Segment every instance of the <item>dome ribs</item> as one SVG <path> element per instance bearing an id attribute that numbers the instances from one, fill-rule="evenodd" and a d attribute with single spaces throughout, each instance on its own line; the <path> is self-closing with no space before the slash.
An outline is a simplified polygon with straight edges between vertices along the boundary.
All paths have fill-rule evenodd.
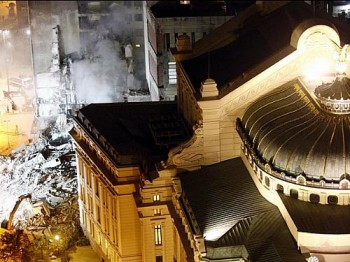
<path id="1" fill-rule="evenodd" d="M 251 105 L 247 110 L 243 117 L 242 125 L 246 130 L 256 154 L 261 158 L 263 162 L 271 164 L 273 169 L 291 174 L 297 175 L 302 172 L 311 180 L 313 179 L 318 180 L 323 176 L 328 182 L 335 181 L 339 181 L 342 175 L 349 172 L 350 160 L 350 115 L 343 112 L 339 114 L 325 110 L 306 89 L 298 79 L 294 80 L 274 90 Z M 338 90 L 336 96 L 340 95 L 348 97 L 346 92 L 350 92 L 350 89 Z M 341 83 L 344 86 L 350 83 L 348 80 Z M 332 92 L 328 88 L 327 92 Z"/>

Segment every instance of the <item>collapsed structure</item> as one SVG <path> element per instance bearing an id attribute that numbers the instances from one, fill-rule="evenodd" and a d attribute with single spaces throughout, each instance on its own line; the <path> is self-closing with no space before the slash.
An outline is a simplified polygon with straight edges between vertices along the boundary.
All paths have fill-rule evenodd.
<path id="1" fill-rule="evenodd" d="M 178 89 L 176 103 L 101 104 L 87 106 L 79 111 L 72 131 L 77 157 L 81 225 L 96 251 L 107 261 L 305 261 L 307 256 L 312 261 L 348 260 L 350 252 L 349 206 L 349 145 L 347 137 L 349 133 L 349 106 L 348 51 L 349 35 L 342 24 L 302 2 L 259 2 L 225 24 L 192 46 L 187 36 L 181 37 L 173 53 L 177 61 Z M 318 76 L 313 78 L 305 75 L 310 66 Z"/>

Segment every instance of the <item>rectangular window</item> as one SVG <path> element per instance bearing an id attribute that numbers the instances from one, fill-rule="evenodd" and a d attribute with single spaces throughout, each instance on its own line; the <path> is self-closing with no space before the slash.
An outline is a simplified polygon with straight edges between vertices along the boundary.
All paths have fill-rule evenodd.
<path id="1" fill-rule="evenodd" d="M 162 238 L 161 225 L 156 225 L 155 224 L 154 229 L 155 245 L 162 245 Z"/>
<path id="2" fill-rule="evenodd" d="M 156 256 L 156 262 L 163 262 L 162 256 Z"/>
<path id="3" fill-rule="evenodd" d="M 101 217 L 100 208 L 97 204 L 96 207 L 96 218 L 99 223 L 101 222 Z"/>
<path id="4" fill-rule="evenodd" d="M 176 62 L 168 62 L 168 78 L 169 84 L 176 84 L 177 82 L 176 66 Z"/>
<path id="5" fill-rule="evenodd" d="M 170 34 L 169 33 L 165 33 L 164 36 L 165 40 L 165 44 L 164 45 L 166 48 L 166 50 L 169 50 L 170 46 Z"/>
<path id="6" fill-rule="evenodd" d="M 96 177 L 94 178 L 95 182 L 94 180 L 95 184 L 95 192 L 96 196 L 100 197 L 98 196 L 100 196 L 99 187 L 98 178 Z"/>
<path id="7" fill-rule="evenodd" d="M 154 208 L 154 215 L 156 216 L 157 215 L 161 215 L 161 209 L 160 208 L 156 208 L 155 210 Z"/>
<path id="8" fill-rule="evenodd" d="M 178 33 L 175 33 L 174 36 L 175 40 L 175 44 L 176 44 L 178 37 Z"/>

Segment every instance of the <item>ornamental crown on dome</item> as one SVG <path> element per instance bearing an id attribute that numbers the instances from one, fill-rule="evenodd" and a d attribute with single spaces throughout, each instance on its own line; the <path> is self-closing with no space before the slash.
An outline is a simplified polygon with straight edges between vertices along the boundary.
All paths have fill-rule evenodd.
<path id="1" fill-rule="evenodd" d="M 350 58 L 349 53 L 349 44 L 345 45 L 341 48 L 335 43 L 331 40 L 328 39 L 333 53 L 333 56 L 336 61 L 336 76 L 334 82 L 320 85 L 315 90 L 315 94 L 318 101 L 321 105 L 323 109 L 335 114 L 350 114 L 350 79 L 346 75 L 347 62 Z"/>

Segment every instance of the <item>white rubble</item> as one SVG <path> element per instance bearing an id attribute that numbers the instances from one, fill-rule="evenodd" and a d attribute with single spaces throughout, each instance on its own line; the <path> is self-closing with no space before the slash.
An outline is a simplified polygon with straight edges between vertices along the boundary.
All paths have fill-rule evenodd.
<path id="1" fill-rule="evenodd" d="M 53 128 L 44 133 L 36 142 L 22 148 L 22 150 L 15 150 L 10 157 L 0 156 L 0 222 L 8 218 L 19 196 L 30 193 L 32 196 L 32 206 L 41 201 L 46 203 L 54 207 L 71 197 L 77 195 L 77 185 L 75 156 L 67 130 L 72 126 L 70 124 L 66 125 L 65 129 L 60 131 L 56 124 L 52 124 Z M 16 213 L 14 223 L 19 220 L 25 220 L 26 211 L 28 213 L 28 201 L 23 201 Z"/>

